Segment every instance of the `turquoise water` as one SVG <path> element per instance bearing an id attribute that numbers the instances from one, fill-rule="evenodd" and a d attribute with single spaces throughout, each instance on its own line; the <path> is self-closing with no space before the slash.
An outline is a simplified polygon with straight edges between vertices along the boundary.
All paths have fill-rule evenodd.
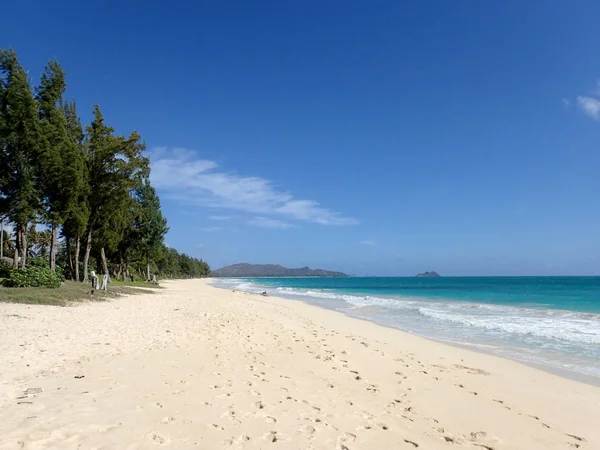
<path id="1" fill-rule="evenodd" d="M 218 286 L 253 292 L 267 291 L 272 295 L 302 300 L 306 302 L 430 338 L 472 347 L 529 363 L 592 377 L 600 383 L 600 277 L 470 277 L 410 278 L 280 278 L 222 279 L 215 282 Z"/>

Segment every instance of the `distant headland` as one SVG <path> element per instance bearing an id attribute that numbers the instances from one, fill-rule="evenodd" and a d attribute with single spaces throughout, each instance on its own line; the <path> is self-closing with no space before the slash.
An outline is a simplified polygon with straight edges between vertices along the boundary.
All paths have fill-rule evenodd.
<path id="1" fill-rule="evenodd" d="M 265 264 L 255 264 L 241 263 L 224 267 L 211 272 L 211 276 L 216 277 L 347 277 L 348 275 L 344 273 L 335 271 L 329 271 L 321 269 L 310 269 L 309 267 L 297 268 L 287 268 L 281 265 Z"/>
<path id="2" fill-rule="evenodd" d="M 426 272 L 417 274 L 416 277 L 442 277 L 437 272 L 433 271 L 429 272 Z"/>

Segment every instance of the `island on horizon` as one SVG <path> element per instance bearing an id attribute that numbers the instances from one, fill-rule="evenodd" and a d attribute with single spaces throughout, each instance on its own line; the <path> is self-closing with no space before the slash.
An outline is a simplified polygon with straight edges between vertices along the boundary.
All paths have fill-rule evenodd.
<path id="1" fill-rule="evenodd" d="M 322 269 L 310 269 L 309 267 L 295 268 L 287 268 L 281 265 L 267 264 L 256 264 L 240 263 L 222 267 L 211 272 L 211 276 L 216 277 L 346 277 L 350 276 L 342 272 L 324 270 Z"/>
<path id="2" fill-rule="evenodd" d="M 433 271 L 429 272 L 419 273 L 415 276 L 418 277 L 442 277 L 437 272 Z"/>

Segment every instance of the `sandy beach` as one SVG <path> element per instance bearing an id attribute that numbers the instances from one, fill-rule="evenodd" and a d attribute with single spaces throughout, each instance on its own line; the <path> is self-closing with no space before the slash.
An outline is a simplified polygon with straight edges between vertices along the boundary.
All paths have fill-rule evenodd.
<path id="1" fill-rule="evenodd" d="M 509 360 L 452 347 L 295 301 L 223 290 L 210 286 L 206 280 L 171 281 L 155 293 L 125 297 L 109 302 L 87 303 L 67 308 L 0 303 L 0 449 L 276 449 L 488 449 L 600 449 L 600 388 L 553 375 Z"/>

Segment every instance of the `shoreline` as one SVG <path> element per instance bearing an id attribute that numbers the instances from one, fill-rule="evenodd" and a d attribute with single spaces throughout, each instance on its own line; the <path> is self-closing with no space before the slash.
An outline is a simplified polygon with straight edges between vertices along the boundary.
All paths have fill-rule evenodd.
<path id="1" fill-rule="evenodd" d="M 540 450 L 545 449 L 600 448 L 600 437 L 595 418 L 600 417 L 600 389 L 503 358 L 452 346 L 298 301 L 229 291 L 211 286 L 207 280 L 168 281 L 160 292 L 124 297 L 111 302 L 89 303 L 67 308 L 0 303 L 0 349 L 3 353 L 0 404 L 0 449 L 25 448 L 155 448 L 261 449 L 276 445 L 288 449 L 424 448 L 428 449 L 471 448 Z"/>
<path id="2" fill-rule="evenodd" d="M 392 329 L 414 336 L 420 337 L 424 339 L 444 345 L 448 345 L 453 347 L 497 357 L 522 364 L 560 377 L 598 387 L 600 387 L 600 376 L 582 372 L 562 367 L 548 363 L 532 361 L 525 359 L 521 359 L 508 353 L 502 353 L 484 349 L 489 344 L 465 343 L 436 337 L 421 333 L 408 330 L 401 327 L 381 322 L 374 319 L 354 315 L 349 311 L 342 309 L 329 308 L 321 303 L 309 301 L 314 297 L 299 295 L 287 295 L 277 292 L 271 295 L 268 286 L 261 286 L 260 289 L 266 289 L 267 293 L 274 298 L 279 298 L 288 301 L 298 301 L 310 306 L 340 313 L 350 318 L 356 319 L 376 324 L 376 325 Z M 208 284 L 218 289 L 231 290 L 232 288 L 226 285 L 220 286 L 216 284 L 225 277 L 214 277 L 206 279 Z M 572 311 L 559 309 L 552 310 L 567 313 L 572 313 Z M 236 289 L 236 291 L 254 294 L 255 292 Z M 230 279 L 246 280 L 244 278 L 237 278 L 234 277 Z M 257 277 L 253 277 L 249 280 L 257 279 Z M 395 296 L 388 299 L 394 300 Z M 381 298 L 386 298 L 384 294 Z"/>

